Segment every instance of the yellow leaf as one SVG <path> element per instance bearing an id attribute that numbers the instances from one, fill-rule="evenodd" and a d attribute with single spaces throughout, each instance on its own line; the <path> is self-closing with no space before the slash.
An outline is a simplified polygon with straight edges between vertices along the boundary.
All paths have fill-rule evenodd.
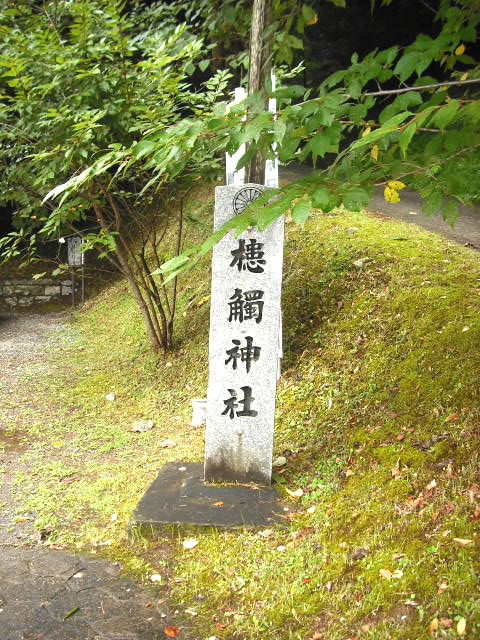
<path id="1" fill-rule="evenodd" d="M 362 133 L 362 137 L 364 137 L 368 135 L 371 131 L 371 127 L 370 126 L 366 128 Z"/>
<path id="2" fill-rule="evenodd" d="M 400 198 L 397 191 L 396 190 L 391 188 L 387 185 L 384 190 L 384 197 L 387 203 L 396 203 L 400 201 Z"/>
<path id="3" fill-rule="evenodd" d="M 438 629 L 439 627 L 439 623 L 438 618 L 433 618 L 435 619 L 432 619 L 429 625 L 429 630 L 430 634 L 434 634 Z"/>
<path id="4" fill-rule="evenodd" d="M 315 16 L 307 22 L 306 23 L 307 26 L 311 26 L 317 24 L 318 22 L 318 17 L 316 13 Z"/>
<path id="5" fill-rule="evenodd" d="M 467 72 L 463 74 L 462 75 L 460 78 L 461 81 L 465 81 L 468 77 L 468 73 Z"/>
<path id="6" fill-rule="evenodd" d="M 455 50 L 455 55 L 460 56 L 465 52 L 465 46 L 462 42 Z"/>
<path id="7" fill-rule="evenodd" d="M 379 150 L 378 145 L 374 145 L 371 150 L 370 154 L 371 158 L 375 161 L 377 161 L 378 157 Z"/>
<path id="8" fill-rule="evenodd" d="M 379 573 L 381 577 L 386 578 L 384 579 L 390 580 L 392 577 L 392 572 L 387 569 L 380 569 Z"/>
<path id="9" fill-rule="evenodd" d="M 208 301 L 209 301 L 210 297 L 210 295 L 207 295 L 203 297 L 198 301 L 196 306 L 199 307 L 200 307 Z"/>
<path id="10" fill-rule="evenodd" d="M 465 634 L 467 621 L 464 617 L 461 617 L 458 621 L 456 631 L 457 629 L 457 633 L 459 636 L 463 636 Z"/>
<path id="11" fill-rule="evenodd" d="M 403 182 L 395 180 L 388 182 L 388 186 L 392 189 L 397 190 L 401 190 L 405 188 L 406 186 Z"/>

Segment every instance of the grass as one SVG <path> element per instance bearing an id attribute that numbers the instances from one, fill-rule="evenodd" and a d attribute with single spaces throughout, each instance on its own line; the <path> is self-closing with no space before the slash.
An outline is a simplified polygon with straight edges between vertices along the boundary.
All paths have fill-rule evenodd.
<path id="1" fill-rule="evenodd" d="M 155 542 L 128 533 L 132 511 L 161 466 L 170 460 L 202 461 L 204 434 L 189 427 L 190 399 L 206 395 L 207 371 L 209 274 L 206 264 L 183 279 L 177 326 L 178 352 L 156 359 L 149 353 L 139 315 L 122 282 L 110 287 L 78 314 L 59 345 L 53 348 L 49 374 L 33 371 L 23 384 L 35 384 L 35 404 L 17 417 L 17 427 L 30 441 L 22 460 L 26 470 L 16 478 L 20 503 L 19 514 L 36 513 L 36 526 L 46 532 L 48 544 L 101 554 L 122 562 L 126 570 L 146 582 L 152 573 L 163 575 L 163 588 L 194 638 L 304 640 L 474 638 L 480 637 L 478 522 L 480 322 L 480 256 L 411 226 L 360 214 L 340 213 L 312 218 L 303 229 L 287 223 L 283 297 L 285 358 L 278 390 L 275 450 L 287 458 L 278 489 L 293 508 L 285 526 L 263 531 L 166 530 Z M 137 419 L 154 419 L 154 429 L 143 434 L 129 431 Z M 184 550 L 181 540 L 191 534 L 200 542 L 193 550 Z M 284 489 L 304 489 L 302 498 L 290 498 Z M 204 197 L 197 218 L 208 213 L 211 203 Z M 176 448 L 162 448 L 165 439 L 174 439 Z M 191 225 L 193 237 L 204 231 Z M 115 401 L 104 398 L 113 391 Z"/>

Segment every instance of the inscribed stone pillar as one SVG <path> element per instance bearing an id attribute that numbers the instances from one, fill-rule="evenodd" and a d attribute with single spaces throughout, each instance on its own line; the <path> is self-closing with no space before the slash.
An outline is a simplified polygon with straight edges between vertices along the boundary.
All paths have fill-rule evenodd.
<path id="1" fill-rule="evenodd" d="M 271 476 L 280 320 L 284 225 L 283 218 L 277 219 L 264 233 L 250 228 L 237 239 L 232 231 L 218 243 L 213 250 L 209 355 L 209 380 L 207 402 L 205 465 L 205 480 L 210 481 L 254 482 L 269 485 Z M 216 187 L 214 230 L 241 211 L 265 190 L 262 185 L 247 184 Z"/>

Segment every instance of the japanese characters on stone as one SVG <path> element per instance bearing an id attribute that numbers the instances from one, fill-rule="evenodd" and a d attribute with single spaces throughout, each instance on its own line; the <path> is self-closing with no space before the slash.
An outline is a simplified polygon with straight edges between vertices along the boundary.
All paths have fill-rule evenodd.
<path id="1" fill-rule="evenodd" d="M 245 291 L 236 287 L 228 302 L 229 311 L 228 322 L 242 323 L 252 319 L 257 324 L 261 322 L 264 303 L 264 291 L 260 289 Z M 248 240 L 241 238 L 238 242 L 238 246 L 231 251 L 232 259 L 229 268 L 237 268 L 239 273 L 246 270 L 252 273 L 263 274 L 265 262 L 263 248 L 264 244 L 259 242 L 254 237 Z M 246 372 L 249 373 L 253 362 L 259 361 L 261 353 L 261 346 L 253 344 L 254 340 L 253 336 L 245 336 L 245 343 L 243 347 L 241 339 L 232 339 L 233 347 L 226 350 L 225 366 L 230 364 L 235 371 L 239 362 L 245 365 Z M 251 386 L 244 386 L 240 388 L 243 394 L 243 398 L 239 400 L 236 389 L 227 389 L 230 395 L 224 402 L 225 408 L 221 415 L 228 415 L 232 420 L 237 416 L 257 417 L 258 413 L 252 406 L 254 399 Z M 239 411 L 239 404 L 242 408 Z"/>

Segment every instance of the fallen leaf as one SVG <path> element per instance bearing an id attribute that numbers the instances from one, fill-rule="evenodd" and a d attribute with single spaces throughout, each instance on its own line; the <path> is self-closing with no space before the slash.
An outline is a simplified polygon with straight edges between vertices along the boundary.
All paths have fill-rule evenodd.
<path id="1" fill-rule="evenodd" d="M 109 392 L 111 393 L 106 394 L 105 399 L 108 401 L 114 401 L 115 399 L 115 394 L 113 392 Z"/>
<path id="2" fill-rule="evenodd" d="M 307 513 L 312 514 L 315 512 L 316 508 L 317 507 L 313 505 L 309 507 L 308 506 Z"/>
<path id="3" fill-rule="evenodd" d="M 360 548 L 356 550 L 349 556 L 349 561 L 360 561 L 362 560 L 369 555 L 369 551 L 365 548 Z"/>
<path id="4" fill-rule="evenodd" d="M 472 484 L 470 488 L 469 489 L 469 498 L 471 503 L 473 503 L 477 500 L 476 499 L 478 492 L 478 487 L 476 484 Z"/>
<path id="5" fill-rule="evenodd" d="M 477 505 L 475 512 L 471 519 L 473 521 L 471 522 L 476 522 L 480 520 L 480 505 Z"/>
<path id="6" fill-rule="evenodd" d="M 464 617 L 461 617 L 458 621 L 456 629 L 457 633 L 459 636 L 463 636 L 465 634 L 467 621 Z"/>
<path id="7" fill-rule="evenodd" d="M 205 295 L 198 301 L 196 305 L 197 307 L 201 307 L 204 304 L 210 300 L 210 295 Z"/>
<path id="8" fill-rule="evenodd" d="M 354 473 L 351 469 L 347 469 L 345 473 L 345 475 L 347 478 L 352 476 Z"/>
<path id="9" fill-rule="evenodd" d="M 309 584 L 311 582 L 311 578 L 306 578 L 302 579 L 302 584 Z"/>
<path id="10" fill-rule="evenodd" d="M 63 618 L 63 620 L 64 622 L 71 617 L 80 610 L 80 607 L 77 606 L 66 614 L 65 615 Z"/>
<path id="11" fill-rule="evenodd" d="M 192 609 L 188 608 L 190 609 L 185 609 L 185 613 L 194 617 L 198 615 L 198 612 L 196 610 Z"/>
<path id="12" fill-rule="evenodd" d="M 212 506 L 217 507 L 222 507 L 224 503 L 222 502 L 224 501 L 218 501 L 212 504 L 214 505 Z"/>
<path id="13" fill-rule="evenodd" d="M 185 549 L 190 549 L 188 550 L 195 548 L 198 544 L 198 540 L 197 540 L 193 538 L 188 538 L 190 539 L 185 539 L 182 544 Z"/>
<path id="14" fill-rule="evenodd" d="M 149 578 L 150 582 L 155 583 L 163 582 L 162 581 L 162 576 L 159 574 L 152 574 Z"/>
<path id="15" fill-rule="evenodd" d="M 458 413 L 454 413 L 446 417 L 445 420 L 446 423 L 451 422 L 459 422 L 460 418 Z"/>
<path id="16" fill-rule="evenodd" d="M 386 578 L 384 579 L 390 580 L 392 577 L 392 572 L 387 569 L 380 569 L 379 573 L 381 577 Z"/>
<path id="17" fill-rule="evenodd" d="M 405 438 L 406 433 L 401 433 L 396 436 L 396 440 L 399 442 L 402 442 Z"/>
<path id="18" fill-rule="evenodd" d="M 160 442 L 159 445 L 162 448 L 172 448 L 177 446 L 177 444 L 174 440 L 170 439 L 167 439 Z"/>
<path id="19" fill-rule="evenodd" d="M 453 624 L 453 620 L 449 618 L 441 618 L 440 621 L 441 625 L 445 628 L 451 628 Z"/>
<path id="20" fill-rule="evenodd" d="M 272 466 L 275 467 L 280 467 L 286 465 L 287 461 L 286 457 L 284 456 L 279 456 L 272 462 Z"/>
<path id="21" fill-rule="evenodd" d="M 401 474 L 400 469 L 400 459 L 398 459 L 395 465 L 391 470 L 391 475 L 393 479 L 399 479 Z"/>
<path id="22" fill-rule="evenodd" d="M 165 635 L 170 638 L 176 638 L 179 634 L 179 628 L 174 626 L 167 626 L 164 630 Z"/>
<path id="23" fill-rule="evenodd" d="M 150 420 L 138 420 L 133 423 L 130 429 L 131 432 L 136 432 L 140 433 L 150 431 L 153 427 L 154 423 L 153 420 L 149 419 Z"/>
<path id="24" fill-rule="evenodd" d="M 436 480 L 434 479 L 426 486 L 426 490 L 429 491 L 433 491 L 437 486 Z"/>
<path id="25" fill-rule="evenodd" d="M 457 538 L 453 538 L 454 542 L 460 547 L 465 547 L 471 544 L 473 544 L 473 540 L 467 539 Z"/>
<path id="26" fill-rule="evenodd" d="M 433 618 L 435 619 L 432 619 L 429 625 L 429 631 L 432 635 L 437 631 L 439 627 L 439 623 L 438 618 Z"/>
<path id="27" fill-rule="evenodd" d="M 397 569 L 393 572 L 392 577 L 392 578 L 397 579 L 401 579 L 403 576 L 403 571 L 399 569 Z"/>
<path id="28" fill-rule="evenodd" d="M 286 547 L 283 545 L 279 545 L 276 550 L 277 550 L 277 551 L 282 553 L 286 551 Z"/>
<path id="29" fill-rule="evenodd" d="M 299 497 L 303 496 L 304 492 L 303 489 L 300 488 L 296 490 L 292 491 L 287 488 L 286 487 L 286 492 L 292 497 Z"/>
<path id="30" fill-rule="evenodd" d="M 267 529 L 265 530 L 259 531 L 258 534 L 260 537 L 267 538 L 271 537 L 274 535 L 274 531 L 271 529 Z"/>
<path id="31" fill-rule="evenodd" d="M 455 504 L 454 502 L 450 502 L 445 505 L 443 510 L 444 510 L 445 515 L 449 516 L 450 515 L 454 512 L 455 508 Z"/>
<path id="32" fill-rule="evenodd" d="M 445 592 L 448 588 L 448 584 L 446 581 L 442 581 L 439 585 L 438 589 L 438 593 L 441 594 Z"/>

